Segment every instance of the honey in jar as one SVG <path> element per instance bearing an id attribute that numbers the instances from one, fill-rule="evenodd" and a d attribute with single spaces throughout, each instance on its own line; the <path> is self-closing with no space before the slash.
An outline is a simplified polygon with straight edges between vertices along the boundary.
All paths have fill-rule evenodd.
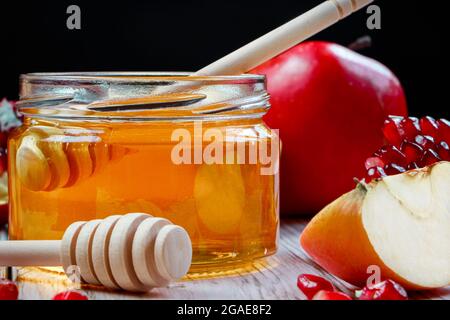
<path id="1" fill-rule="evenodd" d="M 217 77 L 195 77 L 182 74 L 171 75 L 140 73 L 61 73 L 57 74 L 29 74 L 21 77 L 21 93 L 20 110 L 24 115 L 24 124 L 11 134 L 9 141 L 10 238 L 19 240 L 40 239 L 60 239 L 64 231 L 72 222 L 99 219 L 115 214 L 141 212 L 168 219 L 188 230 L 193 246 L 193 264 L 190 272 L 216 271 L 272 254 L 276 251 L 279 225 L 279 184 L 278 180 L 279 144 L 278 135 L 264 124 L 262 117 L 269 108 L 263 77 L 252 75 Z"/>

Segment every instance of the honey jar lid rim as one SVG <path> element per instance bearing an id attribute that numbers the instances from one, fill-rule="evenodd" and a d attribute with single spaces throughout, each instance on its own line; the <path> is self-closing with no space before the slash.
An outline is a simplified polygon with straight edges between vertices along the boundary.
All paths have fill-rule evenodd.
<path id="1" fill-rule="evenodd" d="M 25 116 L 32 117 L 97 121 L 117 120 L 122 121 L 168 121 L 221 120 L 259 118 L 270 109 L 269 96 L 266 90 L 265 76 L 250 74 L 228 76 L 190 76 L 190 73 L 136 72 L 64 72 L 60 73 L 34 73 L 22 75 L 20 85 L 20 99 L 17 103 L 17 107 Z"/>
<path id="2" fill-rule="evenodd" d="M 21 74 L 20 77 L 21 81 L 77 81 L 90 82 L 94 83 L 98 81 L 119 82 L 164 82 L 171 81 L 194 82 L 202 81 L 202 83 L 217 82 L 233 83 L 240 82 L 265 82 L 265 76 L 257 74 L 224 75 L 212 76 L 194 76 L 192 72 L 165 72 L 143 71 L 127 71 L 123 72 L 101 71 L 89 71 L 85 72 L 37 72 Z"/>

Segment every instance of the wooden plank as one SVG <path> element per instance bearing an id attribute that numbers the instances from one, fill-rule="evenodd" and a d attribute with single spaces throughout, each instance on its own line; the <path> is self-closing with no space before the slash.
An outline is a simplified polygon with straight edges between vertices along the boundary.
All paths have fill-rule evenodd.
<path id="1" fill-rule="evenodd" d="M 299 247 L 298 238 L 307 221 L 297 219 L 295 220 L 284 220 L 281 225 L 279 250 L 277 254 L 266 259 L 254 262 L 250 267 L 240 269 L 233 273 L 225 272 L 214 278 L 205 278 L 199 275 L 195 279 L 190 278 L 180 282 L 172 284 L 166 288 L 158 288 L 146 294 L 136 294 L 107 291 L 101 288 L 87 287 L 83 288 L 91 299 L 180 299 L 184 300 L 195 299 L 221 299 L 225 300 L 254 299 L 305 299 L 296 286 L 296 276 L 301 273 L 311 273 L 320 275 L 332 281 L 338 289 L 348 293 L 352 293 L 353 287 L 327 273 L 310 259 Z M 47 271 L 43 272 L 41 268 L 26 268 L 18 271 L 18 282 L 20 286 L 20 299 L 49 299 L 58 292 L 67 289 L 69 284 L 66 278 L 56 271 L 51 272 Z M 450 287 L 439 290 L 411 293 L 411 299 L 443 299 L 450 300 Z"/>

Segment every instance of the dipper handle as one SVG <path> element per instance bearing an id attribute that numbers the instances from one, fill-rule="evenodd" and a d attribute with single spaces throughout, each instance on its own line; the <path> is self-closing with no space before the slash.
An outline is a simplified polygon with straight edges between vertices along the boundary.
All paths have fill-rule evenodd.
<path id="1" fill-rule="evenodd" d="M 254 68 L 332 25 L 356 11 L 366 6 L 375 0 L 327 0 L 314 8 L 281 26 L 225 56 L 192 74 L 193 77 L 212 76 L 240 75 L 248 72 Z M 185 92 L 185 94 L 192 94 L 197 85 L 194 83 L 175 85 L 159 88 L 152 92 L 152 97 L 147 99 L 147 103 L 141 102 L 141 109 L 152 109 L 155 105 L 148 102 L 161 102 L 157 99 L 175 98 L 173 96 L 180 92 Z M 123 104 L 119 101 L 111 101 L 107 103 L 89 105 L 88 109 L 99 111 L 107 111 L 118 110 L 123 111 L 136 109 L 136 105 Z M 184 106 L 197 102 L 195 99 L 184 101 L 188 104 L 181 104 L 178 106 Z"/>
<path id="2" fill-rule="evenodd" d="M 34 241 L 30 240 L 19 241 L 0 241 L 0 266 L 56 266 L 61 265 L 60 254 L 60 249 L 61 241 L 57 240 L 38 240 Z"/>
<path id="3" fill-rule="evenodd" d="M 285 24 L 253 41 L 231 53 L 196 72 L 194 75 L 204 76 L 223 75 L 233 75 L 245 73 L 266 61 L 323 30 L 374 1 L 372 0 L 328 0 Z"/>

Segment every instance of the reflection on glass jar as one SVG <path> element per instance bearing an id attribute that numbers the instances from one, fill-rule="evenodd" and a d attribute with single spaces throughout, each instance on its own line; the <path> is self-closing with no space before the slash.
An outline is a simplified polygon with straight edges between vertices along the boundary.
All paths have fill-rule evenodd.
<path id="1" fill-rule="evenodd" d="M 68 225 L 77 220 L 88 220 L 132 212 L 143 212 L 166 218 L 186 228 L 192 238 L 194 253 L 192 271 L 203 271 L 208 264 L 218 271 L 224 265 L 244 262 L 275 253 L 277 244 L 279 222 L 278 205 L 279 200 L 278 177 L 279 145 L 278 135 L 264 124 L 261 118 L 269 107 L 263 77 L 250 75 L 227 77 L 187 77 L 181 74 L 169 76 L 157 74 L 30 74 L 21 77 L 21 111 L 25 116 L 24 124 L 11 135 L 9 142 L 11 214 L 10 212 L 10 239 L 59 239 Z"/>

